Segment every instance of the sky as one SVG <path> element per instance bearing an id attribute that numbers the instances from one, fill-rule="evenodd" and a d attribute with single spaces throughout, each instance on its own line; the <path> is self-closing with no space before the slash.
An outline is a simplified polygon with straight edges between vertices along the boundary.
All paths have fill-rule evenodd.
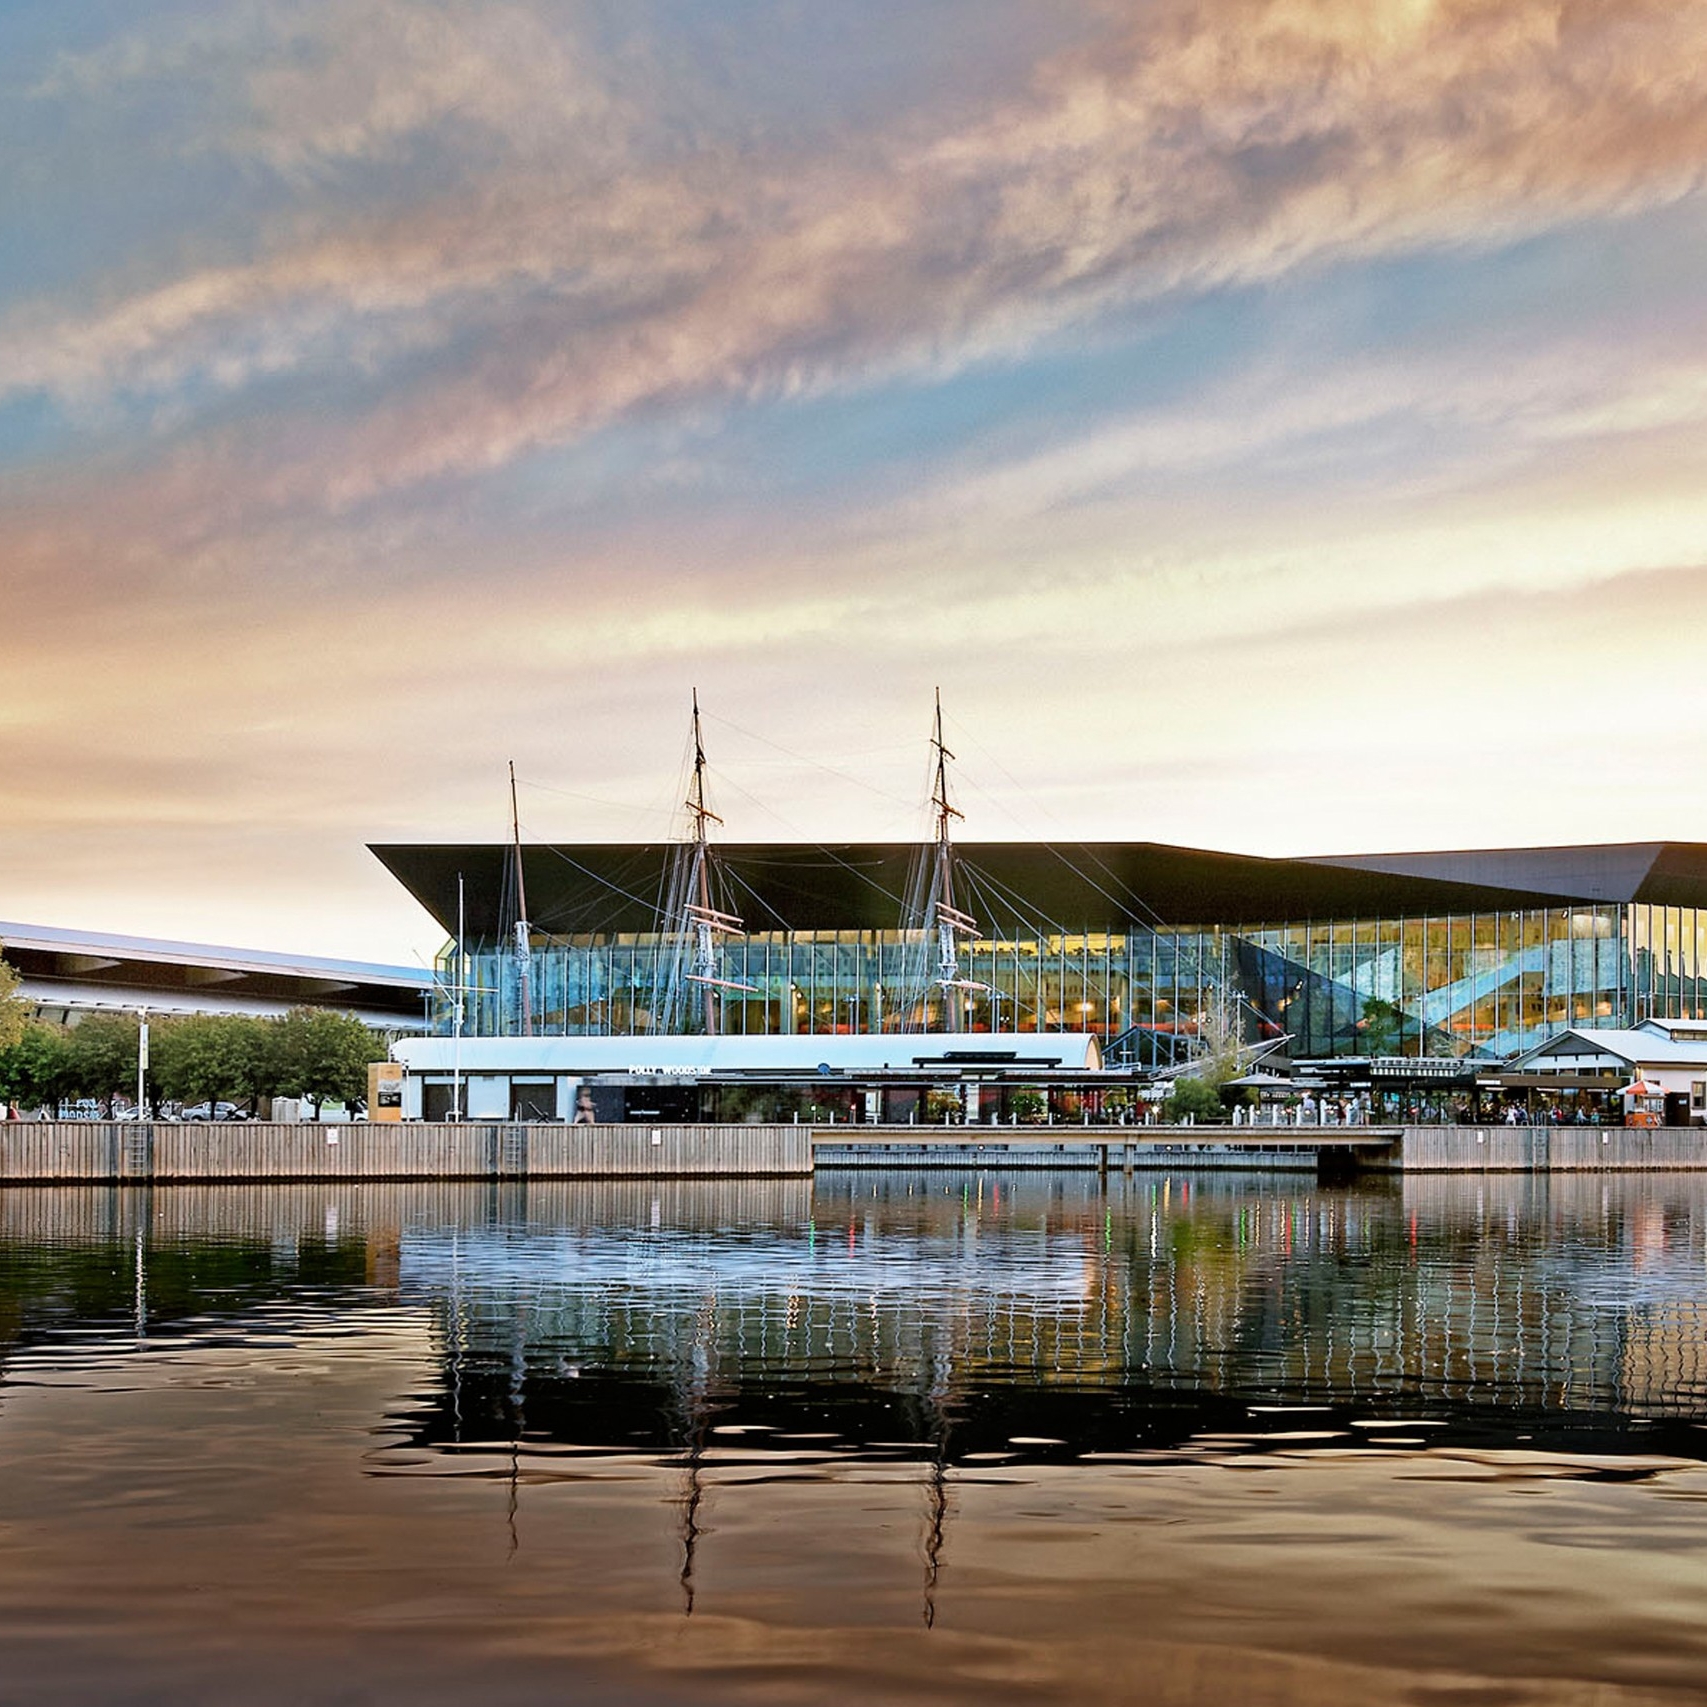
<path id="1" fill-rule="evenodd" d="M 902 839 L 923 829 L 932 691 L 940 686 L 966 838 L 1149 839 L 1272 854 L 1707 836 L 1703 639 L 1707 597 L 1707 0 L 78 0 L 4 0 L 0 24 L 0 918 L 414 964 L 441 934 L 366 852 L 368 842 L 504 839 L 513 759 L 524 838 L 653 841 L 678 833 L 690 691 L 700 692 L 715 800 L 730 840 Z"/>

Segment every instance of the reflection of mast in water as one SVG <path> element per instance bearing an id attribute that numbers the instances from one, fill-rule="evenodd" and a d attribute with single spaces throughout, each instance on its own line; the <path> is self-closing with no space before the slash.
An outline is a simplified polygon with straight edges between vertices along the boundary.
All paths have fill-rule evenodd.
<path id="1" fill-rule="evenodd" d="M 466 1329 L 462 1291 L 462 1271 L 460 1239 L 453 1233 L 452 1237 L 448 1334 L 450 1354 L 452 1440 L 456 1446 L 461 1447 L 463 1434 L 462 1391 Z"/>
<path id="2" fill-rule="evenodd" d="M 509 1540 L 508 1555 L 512 1559 L 520 1548 L 518 1531 L 520 1448 L 525 1426 L 526 1335 L 523 1314 L 519 1308 L 511 1313 L 512 1329 L 509 1365 L 509 1384 L 506 1403 L 510 1437 L 507 1518 Z"/>
<path id="3" fill-rule="evenodd" d="M 690 1419 L 686 1459 L 686 1490 L 680 1503 L 682 1510 L 682 1560 L 679 1576 L 683 1597 L 684 1617 L 691 1617 L 694 1609 L 694 1571 L 699 1533 L 699 1514 L 703 1496 L 701 1468 L 705 1430 L 704 1417 Z"/>
<path id="4" fill-rule="evenodd" d="M 937 1445 L 928 1484 L 930 1496 L 925 1535 L 926 1570 L 923 1601 L 923 1622 L 927 1628 L 934 1628 L 936 1613 L 935 1597 L 945 1539 L 947 1516 L 949 1511 L 946 1453 L 946 1430 Z"/>
<path id="5" fill-rule="evenodd" d="M 685 1618 L 692 1615 L 695 1602 L 695 1572 L 699 1539 L 703 1529 L 699 1518 L 705 1495 L 704 1456 L 711 1419 L 721 1407 L 713 1398 L 711 1346 L 715 1317 L 715 1296 L 709 1296 L 701 1302 L 687 1360 L 677 1362 L 673 1378 L 674 1423 L 682 1445 L 685 1486 L 680 1500 L 682 1559 L 679 1575 Z"/>
<path id="6" fill-rule="evenodd" d="M 953 1429 L 952 1356 L 942 1356 L 933 1360 L 933 1381 L 924 1398 L 928 1435 L 933 1449 L 929 1474 L 926 1481 L 927 1497 L 923 1543 L 925 1574 L 923 1597 L 923 1623 L 933 1629 L 936 1617 L 936 1592 L 945 1550 L 947 1523 L 950 1512 L 949 1489 L 949 1465 L 950 1437 Z"/>

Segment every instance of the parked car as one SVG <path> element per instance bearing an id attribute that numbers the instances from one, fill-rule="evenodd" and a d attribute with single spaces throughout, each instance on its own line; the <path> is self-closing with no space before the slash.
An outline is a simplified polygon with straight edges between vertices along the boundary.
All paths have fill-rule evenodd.
<path id="1" fill-rule="evenodd" d="M 178 1119 L 185 1122 L 240 1121 L 249 1119 L 248 1114 L 232 1102 L 219 1101 L 212 1104 L 204 1102 L 184 1107 L 179 1111 Z"/>

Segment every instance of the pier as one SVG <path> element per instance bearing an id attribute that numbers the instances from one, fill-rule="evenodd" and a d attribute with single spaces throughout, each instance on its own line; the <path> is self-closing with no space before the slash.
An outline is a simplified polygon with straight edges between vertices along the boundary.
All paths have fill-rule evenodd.
<path id="1" fill-rule="evenodd" d="M 157 1123 L 62 1121 L 0 1124 L 0 1183 L 175 1183 L 412 1180 L 808 1177 L 819 1168 L 1093 1168 L 1102 1174 L 1152 1169 L 1252 1169 L 1314 1172 L 1326 1180 L 1359 1173 L 1598 1172 L 1707 1169 L 1707 1132 L 1700 1128 L 1392 1126 L 1348 1127 L 1094 1126 L 877 1126 L 793 1124 L 327 1123 Z"/>
<path id="2" fill-rule="evenodd" d="M 811 1128 L 792 1125 L 465 1123 L 158 1123 L 62 1121 L 0 1124 L 0 1183 L 96 1182 L 173 1183 L 587 1178 L 774 1177 L 812 1173 Z"/>
<path id="3" fill-rule="evenodd" d="M 815 1127 L 811 1136 L 816 1167 L 1094 1167 L 1102 1174 L 1161 1168 L 1222 1168 L 1309 1171 L 1329 1178 L 1390 1164 L 1404 1136 L 1401 1127 L 1070 1126 L 1034 1127 Z"/>

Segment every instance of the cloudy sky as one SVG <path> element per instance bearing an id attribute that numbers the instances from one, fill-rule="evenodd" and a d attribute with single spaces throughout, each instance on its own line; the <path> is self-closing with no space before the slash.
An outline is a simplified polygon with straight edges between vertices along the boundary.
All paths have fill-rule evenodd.
<path id="1" fill-rule="evenodd" d="M 514 758 L 525 834 L 547 840 L 660 838 L 673 830 L 691 686 L 701 691 L 720 807 L 732 838 L 899 837 L 919 828 L 932 686 L 942 685 L 969 835 L 1151 838 L 1270 853 L 1670 836 L 1706 840 L 1707 599 L 1707 0 L 78 0 L 6 0 L 0 22 L 0 918 L 409 961 L 437 935 L 365 851 L 367 841 L 502 838 Z"/>

